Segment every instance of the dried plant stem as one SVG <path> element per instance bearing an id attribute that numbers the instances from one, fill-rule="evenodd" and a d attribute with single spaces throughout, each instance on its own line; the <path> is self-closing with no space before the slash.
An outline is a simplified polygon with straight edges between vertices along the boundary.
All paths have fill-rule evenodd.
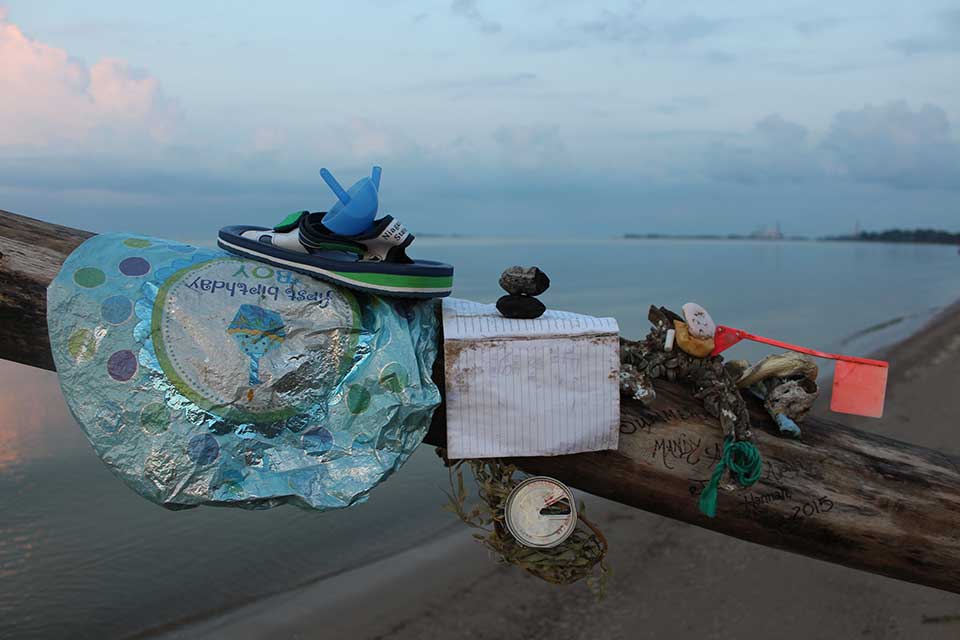
<path id="1" fill-rule="evenodd" d="M 517 468 L 498 459 L 480 459 L 454 462 L 449 468 L 450 484 L 449 503 L 446 507 L 468 525 L 484 531 L 473 535 L 502 561 L 518 566 L 533 575 L 550 583 L 563 585 L 586 579 L 588 585 L 599 597 L 603 594 L 609 569 L 604 562 L 608 547 L 606 538 L 595 524 L 589 521 L 584 514 L 585 506 L 581 501 L 579 506 L 577 527 L 566 541 L 553 548 L 534 548 L 523 546 L 509 532 L 505 524 L 505 506 L 508 496 L 519 481 L 514 479 Z M 464 485 L 463 468 L 465 464 L 472 470 L 481 502 L 471 507 L 467 505 L 468 495 Z"/>

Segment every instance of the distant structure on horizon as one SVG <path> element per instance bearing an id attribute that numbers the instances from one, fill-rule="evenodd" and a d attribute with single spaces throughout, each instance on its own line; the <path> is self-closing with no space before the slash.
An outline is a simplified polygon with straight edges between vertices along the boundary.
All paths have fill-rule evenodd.
<path id="1" fill-rule="evenodd" d="M 784 239 L 781 229 L 779 220 L 777 221 L 775 229 L 769 229 L 765 226 L 760 227 L 749 235 L 750 239 L 771 240 L 780 240 Z"/>
<path id="2" fill-rule="evenodd" d="M 746 235 L 733 233 L 729 234 L 674 234 L 652 233 L 626 233 L 621 236 L 625 239 L 684 239 L 707 240 L 746 240 L 769 241 L 809 241 L 810 237 L 799 235 L 785 236 L 782 232 L 779 220 L 773 230 L 769 229 L 765 225 Z"/>

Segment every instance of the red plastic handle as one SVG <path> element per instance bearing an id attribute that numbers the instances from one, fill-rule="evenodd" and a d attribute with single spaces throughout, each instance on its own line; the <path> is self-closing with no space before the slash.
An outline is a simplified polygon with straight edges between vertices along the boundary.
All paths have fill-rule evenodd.
<path id="1" fill-rule="evenodd" d="M 711 355 L 716 355 L 744 339 L 779 347 L 817 357 L 886 368 L 889 366 L 887 362 L 876 360 L 828 353 L 795 345 L 781 341 L 752 334 L 742 330 L 723 326 L 717 326 L 715 337 L 715 347 Z"/>

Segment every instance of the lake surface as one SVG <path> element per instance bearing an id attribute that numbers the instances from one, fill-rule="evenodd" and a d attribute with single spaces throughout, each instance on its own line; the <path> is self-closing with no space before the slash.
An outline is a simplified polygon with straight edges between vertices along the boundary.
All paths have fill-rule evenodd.
<path id="1" fill-rule="evenodd" d="M 431 448 L 421 447 L 399 474 L 374 491 L 368 503 L 347 510 L 320 514 L 288 507 L 256 512 L 211 507 L 171 513 L 131 493 L 99 460 L 64 408 L 54 374 L 0 362 L 0 624 L 0 637 L 125 637 L 204 616 L 354 567 L 445 534 L 461 524 L 441 508 L 448 476 Z M 513 264 L 537 264 L 552 278 L 552 287 L 542 298 L 548 307 L 617 318 L 624 336 L 641 338 L 647 331 L 646 311 L 651 302 L 678 310 L 689 299 L 703 304 L 719 323 L 826 350 L 865 355 L 916 330 L 938 310 L 960 298 L 960 258 L 955 247 L 847 243 L 653 240 L 610 240 L 557 241 L 420 238 L 412 253 L 456 264 L 456 296 L 493 302 L 500 294 L 496 281 L 502 269 Z M 732 357 L 758 358 L 770 350 L 743 343 L 729 352 Z"/>

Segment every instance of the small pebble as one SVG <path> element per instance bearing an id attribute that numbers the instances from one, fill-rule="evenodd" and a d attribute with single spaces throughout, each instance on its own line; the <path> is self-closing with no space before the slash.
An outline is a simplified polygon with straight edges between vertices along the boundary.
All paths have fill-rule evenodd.
<path id="1" fill-rule="evenodd" d="M 536 298 L 526 295 L 511 295 L 503 296 L 497 300 L 496 305 L 497 309 L 504 317 L 518 319 L 532 319 L 540 317 L 546 310 L 545 305 Z"/>
<path id="2" fill-rule="evenodd" d="M 500 286 L 509 294 L 535 296 L 542 294 L 550 287 L 549 277 L 536 266 L 527 268 L 519 266 L 513 266 L 503 271 L 499 281 Z"/>

